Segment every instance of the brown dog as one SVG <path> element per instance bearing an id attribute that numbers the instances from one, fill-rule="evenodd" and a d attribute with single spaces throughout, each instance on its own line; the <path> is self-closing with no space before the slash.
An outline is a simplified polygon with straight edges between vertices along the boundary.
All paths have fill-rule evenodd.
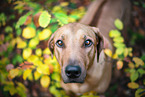
<path id="1" fill-rule="evenodd" d="M 113 51 L 112 41 L 111 40 L 108 35 L 108 34 L 110 30 L 115 28 L 114 25 L 114 19 L 119 18 L 124 21 L 124 20 L 128 20 L 128 19 L 125 14 L 129 14 L 127 10 L 129 10 L 127 6 L 131 6 L 126 4 L 129 2 L 126 0 L 96 0 L 91 6 L 88 11 L 86 15 L 84 17 L 80 22 L 81 23 L 72 23 L 65 25 L 57 30 L 51 37 L 48 42 L 50 51 L 51 51 L 53 55 L 53 51 L 58 61 L 61 66 L 61 73 L 63 81 L 62 82 L 62 86 L 67 92 L 82 93 L 88 92 L 91 91 L 95 91 L 99 93 L 103 93 L 107 88 L 109 85 L 111 78 L 112 63 L 111 59 L 104 54 L 104 49 L 107 48 L 111 49 Z M 96 26 L 99 28 L 91 27 L 83 24 L 94 25 L 92 26 Z M 89 12 L 92 10 L 91 9 L 96 11 L 91 11 L 96 13 L 96 14 Z M 88 19 L 90 15 L 91 19 L 86 20 L 88 16 Z M 100 7 L 101 9 L 98 8 Z"/>

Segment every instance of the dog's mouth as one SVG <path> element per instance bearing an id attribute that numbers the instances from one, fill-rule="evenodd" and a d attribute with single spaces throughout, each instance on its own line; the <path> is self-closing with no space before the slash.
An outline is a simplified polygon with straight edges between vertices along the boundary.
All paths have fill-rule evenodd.
<path id="1" fill-rule="evenodd" d="M 65 84 L 66 83 L 84 83 L 84 80 L 74 79 L 69 79 L 67 80 L 63 80 Z"/>

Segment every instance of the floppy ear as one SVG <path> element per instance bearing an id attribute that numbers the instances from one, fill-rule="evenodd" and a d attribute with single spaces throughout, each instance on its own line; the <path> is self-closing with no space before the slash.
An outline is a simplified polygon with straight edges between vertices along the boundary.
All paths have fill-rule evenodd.
<path id="1" fill-rule="evenodd" d="M 100 31 L 99 28 L 93 27 L 92 28 L 94 31 L 96 35 L 97 45 L 96 50 L 97 48 L 97 59 L 98 63 L 99 61 L 100 54 L 103 49 L 107 47 L 107 43 L 108 43 L 106 39 Z"/>
<path id="2" fill-rule="evenodd" d="M 51 53 L 51 58 L 53 59 L 54 46 L 54 34 L 52 34 L 48 41 L 48 48 L 50 49 Z"/>

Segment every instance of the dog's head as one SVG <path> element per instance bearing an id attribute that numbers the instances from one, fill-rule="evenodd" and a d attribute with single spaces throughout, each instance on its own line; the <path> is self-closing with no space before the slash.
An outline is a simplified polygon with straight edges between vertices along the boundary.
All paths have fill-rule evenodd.
<path id="1" fill-rule="evenodd" d="M 53 56 L 53 51 L 58 61 L 61 66 L 61 73 L 64 83 L 83 83 L 85 79 L 87 72 L 87 71 L 91 66 L 93 63 L 95 57 L 96 55 L 98 59 L 99 57 L 99 55 L 103 47 L 104 40 L 102 36 L 97 28 L 92 27 L 77 23 L 72 23 L 65 25 L 57 30 L 50 38 L 48 42 L 48 46 L 52 54 L 52 58 Z"/>

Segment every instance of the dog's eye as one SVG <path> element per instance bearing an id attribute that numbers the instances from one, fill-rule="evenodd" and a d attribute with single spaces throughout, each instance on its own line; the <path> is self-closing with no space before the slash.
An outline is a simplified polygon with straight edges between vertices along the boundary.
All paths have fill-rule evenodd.
<path id="1" fill-rule="evenodd" d="M 56 45 L 59 47 L 63 47 L 64 45 L 63 41 L 61 40 L 57 40 Z"/>
<path id="2" fill-rule="evenodd" d="M 92 41 L 89 39 L 85 41 L 84 44 L 85 47 L 90 47 L 92 45 Z"/>

